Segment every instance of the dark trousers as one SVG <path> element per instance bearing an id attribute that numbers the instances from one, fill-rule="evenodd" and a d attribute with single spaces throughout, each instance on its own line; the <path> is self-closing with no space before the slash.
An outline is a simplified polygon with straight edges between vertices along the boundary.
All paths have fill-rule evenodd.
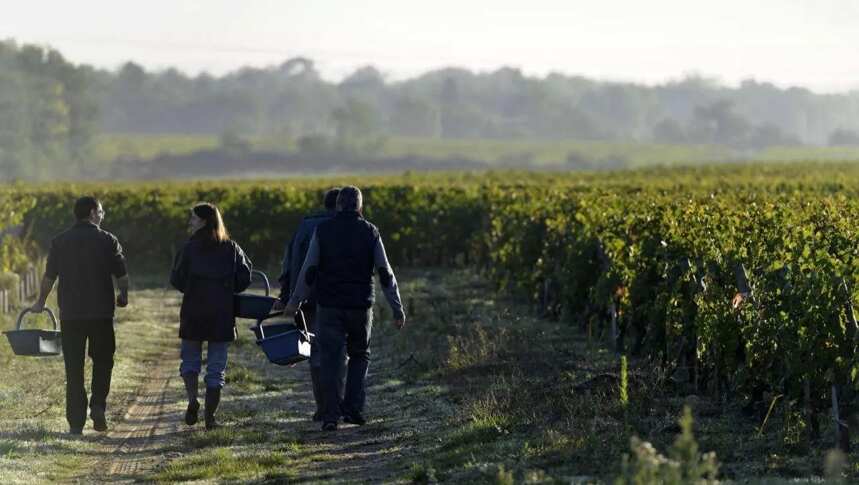
<path id="1" fill-rule="evenodd" d="M 365 384 L 370 357 L 369 344 L 372 326 L 372 309 L 347 309 L 318 306 L 317 314 L 319 333 L 319 346 L 322 358 L 321 363 L 321 372 L 324 410 L 323 422 L 337 422 L 342 413 L 363 413 L 366 398 Z M 346 375 L 345 393 L 341 405 L 338 406 L 338 382 L 337 377 L 346 354 L 349 358 Z"/>
<path id="2" fill-rule="evenodd" d="M 66 417 L 71 428 L 81 428 L 86 423 L 87 395 L 84 380 L 85 349 L 92 361 L 91 397 L 88 406 L 106 409 L 106 402 L 109 391 L 115 351 L 115 335 L 112 319 L 98 319 L 96 320 L 65 320 L 61 322 L 61 336 L 66 375 Z"/>
<path id="3" fill-rule="evenodd" d="M 309 360 L 310 373 L 314 398 L 316 405 L 316 414 L 320 417 L 324 415 L 324 394 L 322 382 L 322 355 L 319 348 L 319 321 L 316 317 L 317 313 L 317 305 L 307 305 L 302 308 L 308 330 L 316 336 L 311 342 L 311 356 Z M 336 378 L 337 394 L 337 400 L 338 406 L 342 402 L 345 392 L 346 362 L 346 357 L 344 353 Z"/>

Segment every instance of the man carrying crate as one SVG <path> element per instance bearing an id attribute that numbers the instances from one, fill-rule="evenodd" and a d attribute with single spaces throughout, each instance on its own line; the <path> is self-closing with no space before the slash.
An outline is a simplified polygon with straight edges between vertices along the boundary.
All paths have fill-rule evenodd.
<path id="1" fill-rule="evenodd" d="M 115 306 L 124 307 L 128 304 L 128 277 L 122 247 L 114 235 L 99 228 L 105 213 L 100 202 L 93 197 L 82 197 L 76 201 L 74 208 L 76 224 L 52 240 L 38 300 L 30 309 L 35 312 L 42 312 L 55 281 L 59 277 L 58 302 L 60 311 L 61 337 L 66 373 L 66 415 L 72 435 L 81 435 L 86 419 L 87 397 L 84 381 L 85 350 L 88 342 L 88 354 L 93 361 L 91 396 L 89 400 L 90 413 L 95 431 L 107 431 L 105 412 L 111 380 L 115 349 L 115 336 L 113 323 Z M 114 278 L 120 292 L 114 300 Z"/>
<path id="2" fill-rule="evenodd" d="M 280 301 L 285 305 L 290 294 L 296 287 L 296 283 L 309 246 L 311 238 L 317 226 L 335 216 L 336 203 L 340 188 L 332 188 L 325 193 L 324 200 L 325 210 L 305 216 L 286 248 L 282 265 L 282 272 L 278 280 L 281 285 Z M 316 410 L 312 417 L 313 421 L 321 421 L 324 407 L 321 383 L 321 355 L 316 338 L 311 341 L 310 371 L 313 393 L 316 404 Z M 302 310 L 313 334 L 318 335 L 319 331 L 317 324 L 316 313 L 317 306 L 315 294 L 311 291 L 307 299 L 302 304 Z M 344 357 L 337 375 L 338 402 L 343 399 L 346 367 L 346 361 Z"/>
<path id="3" fill-rule="evenodd" d="M 323 430 L 335 431 L 342 415 L 344 422 L 360 425 L 364 425 L 365 384 L 369 362 L 369 342 L 372 325 L 372 308 L 374 297 L 373 273 L 377 271 L 384 294 L 393 312 L 395 325 L 399 330 L 404 326 L 405 318 L 396 280 L 387 258 L 378 229 L 362 217 L 362 196 L 358 187 L 348 186 L 341 189 L 337 199 L 337 213 L 335 217 L 317 226 L 311 241 L 294 290 L 284 311 L 288 315 L 297 312 L 299 303 L 305 300 L 314 286 L 318 304 L 317 321 L 319 346 L 322 356 Z M 349 357 L 345 394 L 342 402 L 338 402 L 336 376 L 342 362 L 344 353 Z"/>

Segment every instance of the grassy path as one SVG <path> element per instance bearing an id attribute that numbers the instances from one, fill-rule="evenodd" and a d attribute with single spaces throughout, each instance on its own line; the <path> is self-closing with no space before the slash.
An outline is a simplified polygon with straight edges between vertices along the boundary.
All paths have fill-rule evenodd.
<path id="1" fill-rule="evenodd" d="M 408 378 L 415 359 L 409 359 L 414 336 L 408 332 L 397 332 L 391 324 L 390 313 L 383 310 L 376 318 L 371 345 L 372 359 L 368 379 L 368 423 L 361 427 L 344 424 L 334 433 L 320 431 L 320 424 L 310 420 L 314 407 L 307 362 L 288 368 L 270 364 L 254 343 L 247 322 L 240 323 L 239 338 L 231 348 L 220 419 L 225 426 L 214 432 L 190 431 L 183 435 L 183 455 L 166 463 L 147 478 L 166 482 L 191 480 L 275 483 L 343 483 L 407 482 L 412 463 L 422 460 L 422 437 L 445 422 L 452 412 L 449 403 L 439 398 L 439 387 L 428 382 Z"/>
<path id="2" fill-rule="evenodd" d="M 177 452 L 177 445 L 180 422 L 177 417 L 182 411 L 181 403 L 182 395 L 176 384 L 175 352 L 171 352 L 160 359 L 138 392 L 122 420 L 113 426 L 101 441 L 103 458 L 94 467 L 93 480 L 100 482 L 132 482 Z"/>
<path id="3" fill-rule="evenodd" d="M 118 342 L 112 390 L 108 407 L 110 430 L 102 435 L 91 430 L 88 422 L 83 438 L 66 435 L 62 359 L 58 358 L 29 358 L 13 356 L 6 345 L 1 346 L 0 405 L 0 483 L 179 481 L 187 480 L 362 481 L 395 481 L 409 468 L 414 439 L 423 427 L 437 425 L 439 411 L 422 408 L 420 396 L 425 390 L 419 385 L 407 385 L 397 377 L 403 356 L 389 350 L 393 340 L 407 338 L 390 327 L 390 315 L 376 323 L 369 389 L 370 422 L 364 427 L 343 425 L 337 433 L 324 433 L 309 419 L 314 407 L 306 363 L 290 368 L 271 365 L 253 342 L 247 322 L 240 322 L 239 340 L 232 346 L 220 416 L 223 428 L 214 432 L 204 432 L 199 425 L 192 429 L 181 423 L 184 395 L 181 382 L 175 374 L 178 363 L 176 332 L 179 296 L 167 290 L 132 291 L 132 306 L 118 313 L 116 332 Z"/>
<path id="4" fill-rule="evenodd" d="M 575 324 L 534 319 L 532 309 L 499 296 L 471 271 L 401 271 L 400 280 L 410 320 L 402 333 L 392 328 L 389 310 L 378 305 L 372 338 L 366 426 L 343 425 L 336 433 L 324 432 L 310 418 L 314 408 L 307 363 L 287 368 L 270 364 L 254 342 L 246 320 L 239 323 L 239 338 L 231 348 L 219 420 L 225 426 L 212 432 L 182 424 L 184 391 L 176 373 L 178 294 L 165 290 L 133 291 L 131 308 L 120 312 L 117 324 L 118 350 L 108 413 L 111 430 L 101 435 L 88 428 L 82 438 L 66 435 L 61 359 L 32 359 L 12 356 L 6 344 L 0 342 L 0 483 L 177 483 L 613 483 L 632 436 L 642 437 L 661 451 L 669 450 L 679 430 L 676 422 L 685 404 L 693 407 L 695 434 L 702 451 L 716 450 L 723 476 L 741 483 L 820 482 L 830 435 L 808 446 L 794 426 L 792 407 L 775 407 L 762 433 L 760 416 L 744 416 L 740 402 L 722 402 L 696 394 L 683 381 L 654 372 L 646 362 L 630 361 L 628 405 L 622 406 L 618 387 L 619 359 L 598 341 L 578 332 Z M 851 452 L 844 475 L 849 480 L 859 480 L 859 454 Z"/>
<path id="5" fill-rule="evenodd" d="M 143 452 L 139 445 L 145 434 L 149 443 L 154 443 L 151 437 L 163 435 L 163 430 L 153 431 L 152 411 L 146 403 L 153 399 L 163 404 L 157 415 L 169 414 L 167 403 L 175 402 L 178 397 L 172 377 L 177 365 L 176 315 L 178 311 L 178 300 L 174 294 L 165 290 L 141 290 L 132 292 L 132 306 L 118 312 L 116 323 L 117 349 L 108 408 L 109 432 L 101 434 L 92 430 L 88 420 L 82 437 L 69 436 L 65 418 L 64 373 L 62 357 L 39 358 L 14 356 L 5 342 L 0 342 L 0 470 L 0 483 L 36 483 L 59 482 L 127 481 L 139 479 L 145 470 L 161 461 L 157 446 L 147 445 L 148 452 Z M 11 327 L 14 322 L 6 321 L 1 323 L 4 330 Z M 123 455 L 129 459 L 127 464 L 119 464 Z M 86 375 L 90 375 L 90 365 L 87 361 Z M 32 322 L 44 326 L 47 322 Z"/>

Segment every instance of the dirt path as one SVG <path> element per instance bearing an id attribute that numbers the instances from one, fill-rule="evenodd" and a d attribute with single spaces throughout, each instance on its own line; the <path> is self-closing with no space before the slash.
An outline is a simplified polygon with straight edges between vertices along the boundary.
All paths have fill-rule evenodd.
<path id="1" fill-rule="evenodd" d="M 177 442 L 180 425 L 179 417 L 181 398 L 177 393 L 174 361 L 176 356 L 171 353 L 158 360 L 120 422 L 111 424 L 111 428 L 100 441 L 105 449 L 100 453 L 103 457 L 93 469 L 95 481 L 119 483 L 136 481 L 143 475 L 177 452 Z"/>
<path id="2" fill-rule="evenodd" d="M 296 456 L 293 463 L 296 476 L 291 480 L 299 482 L 335 482 L 364 483 L 399 482 L 403 480 L 405 472 L 413 462 L 420 461 L 423 445 L 421 438 L 440 425 L 447 411 L 444 400 L 431 402 L 421 382 L 403 382 L 404 357 L 393 349 L 394 332 L 379 328 L 372 347 L 373 357 L 367 381 L 367 425 L 357 426 L 341 423 L 337 432 L 322 432 L 319 423 L 311 422 L 308 418 L 314 406 L 306 364 L 285 373 L 284 383 L 293 395 L 284 402 L 285 411 L 294 418 L 293 430 L 303 444 L 304 456 Z M 377 322 L 379 326 L 391 324 L 387 321 Z"/>
<path id="3" fill-rule="evenodd" d="M 415 361 L 408 358 L 410 353 L 396 343 L 409 340 L 409 335 L 394 330 L 389 318 L 375 322 L 368 379 L 366 425 L 358 426 L 341 423 L 337 432 L 322 432 L 320 424 L 309 419 L 315 408 L 307 362 L 291 367 L 276 366 L 268 362 L 253 342 L 238 343 L 232 350 L 227 372 L 228 378 L 221 417 L 230 434 L 213 446 L 226 446 L 231 456 L 241 457 L 244 464 L 261 463 L 259 473 L 251 475 L 238 469 L 219 476 L 204 470 L 193 471 L 191 462 L 207 461 L 207 449 L 188 450 L 182 459 L 170 464 L 175 477 L 214 481 L 259 480 L 262 475 L 268 480 L 296 483 L 379 483 L 403 482 L 412 463 L 425 461 L 422 455 L 426 450 L 424 437 L 440 426 L 450 411 L 449 403 L 432 395 L 432 384 L 408 379 L 406 373 Z M 249 384 L 229 380 L 245 374 L 253 375 Z M 245 325 L 240 325 L 240 341 L 250 338 Z"/>
<path id="4" fill-rule="evenodd" d="M 153 480 L 156 476 L 168 480 L 197 480 L 206 482 L 267 480 L 297 482 L 342 482 L 357 483 L 402 482 L 411 464 L 422 461 L 422 436 L 437 427 L 449 411 L 444 401 L 428 396 L 428 383 L 410 381 L 404 374 L 415 362 L 408 359 L 412 345 L 401 346 L 409 337 L 393 330 L 389 318 L 375 322 L 367 393 L 368 423 L 361 427 L 343 424 L 336 433 L 321 432 L 320 423 L 310 421 L 314 406 L 307 362 L 286 368 L 269 363 L 254 343 L 245 321 L 239 321 L 239 340 L 231 347 L 226 386 L 219 415 L 224 428 L 216 434 L 200 433 L 201 427 L 189 428 L 181 421 L 185 402 L 184 389 L 176 373 L 177 353 L 173 348 L 159 356 L 149 353 L 145 375 L 136 393 L 128 402 L 124 416 L 109 423 L 110 431 L 96 438 L 95 460 L 90 474 L 76 479 L 81 483 L 128 483 Z M 138 303 L 151 321 L 167 324 L 175 317 L 175 308 L 158 304 L 159 300 L 144 301 L 138 298 Z M 222 451 L 239 460 L 235 470 L 225 469 Z M 165 345 L 164 339 L 134 342 L 140 348 Z M 255 461 L 261 464 L 257 472 L 248 471 Z M 280 456 L 280 460 L 272 463 L 271 456 Z M 210 463 L 198 470 L 199 462 Z"/>
<path id="5" fill-rule="evenodd" d="M 176 452 L 176 435 L 180 430 L 179 412 L 177 406 L 181 398 L 176 391 L 174 357 L 173 353 L 158 361 L 127 411 L 121 422 L 115 424 L 103 439 L 105 446 L 105 457 L 95 468 L 97 480 L 112 482 L 129 482 L 137 479 Z"/>

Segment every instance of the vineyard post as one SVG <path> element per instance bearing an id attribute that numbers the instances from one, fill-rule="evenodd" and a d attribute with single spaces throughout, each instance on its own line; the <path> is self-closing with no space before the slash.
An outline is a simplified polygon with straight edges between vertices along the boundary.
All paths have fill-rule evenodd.
<path id="1" fill-rule="evenodd" d="M 808 438 L 810 442 L 817 438 L 819 434 L 817 422 L 815 420 L 815 415 L 811 399 L 810 380 L 806 379 L 803 384 L 803 390 L 806 420 L 809 424 L 809 429 Z"/>
<path id="2" fill-rule="evenodd" d="M 839 287 L 844 299 L 844 303 L 843 307 L 848 324 L 848 334 L 853 346 L 851 353 L 855 354 L 856 348 L 857 338 L 859 338 L 859 325 L 857 322 L 852 302 L 852 296 L 847 286 L 846 282 L 843 278 L 839 278 Z"/>
<path id="3" fill-rule="evenodd" d="M 540 311 L 541 315 L 545 317 L 548 313 L 549 304 L 550 278 L 546 278 L 544 281 L 541 302 L 541 307 Z"/>
<path id="4" fill-rule="evenodd" d="M 610 301 L 608 311 L 610 330 L 611 346 L 615 353 L 619 352 L 617 320 L 617 309 L 614 292 L 612 291 L 610 295 Z M 598 258 L 601 263 L 603 274 L 609 274 L 611 263 L 605 252 L 602 242 L 600 241 L 597 246 L 597 252 Z"/>
<path id="5" fill-rule="evenodd" d="M 835 446 L 848 454 L 850 450 L 850 441 L 849 429 L 846 423 L 841 420 L 839 410 L 837 386 L 833 383 L 831 387 L 832 411 L 835 428 Z"/>
<path id="6" fill-rule="evenodd" d="M 844 278 L 839 278 L 839 288 L 842 294 L 843 302 L 843 309 L 848 325 L 847 329 L 850 348 L 851 359 L 855 359 L 857 339 L 859 336 L 859 326 L 857 323 L 854 310 L 852 303 L 852 296 Z M 849 452 L 850 444 L 850 425 L 847 421 L 843 422 L 839 422 L 842 434 L 840 442 L 841 448 L 844 452 Z M 848 413 L 846 420 L 850 420 L 851 424 L 856 421 L 851 419 L 850 412 L 852 407 L 849 402 L 845 408 Z"/>

